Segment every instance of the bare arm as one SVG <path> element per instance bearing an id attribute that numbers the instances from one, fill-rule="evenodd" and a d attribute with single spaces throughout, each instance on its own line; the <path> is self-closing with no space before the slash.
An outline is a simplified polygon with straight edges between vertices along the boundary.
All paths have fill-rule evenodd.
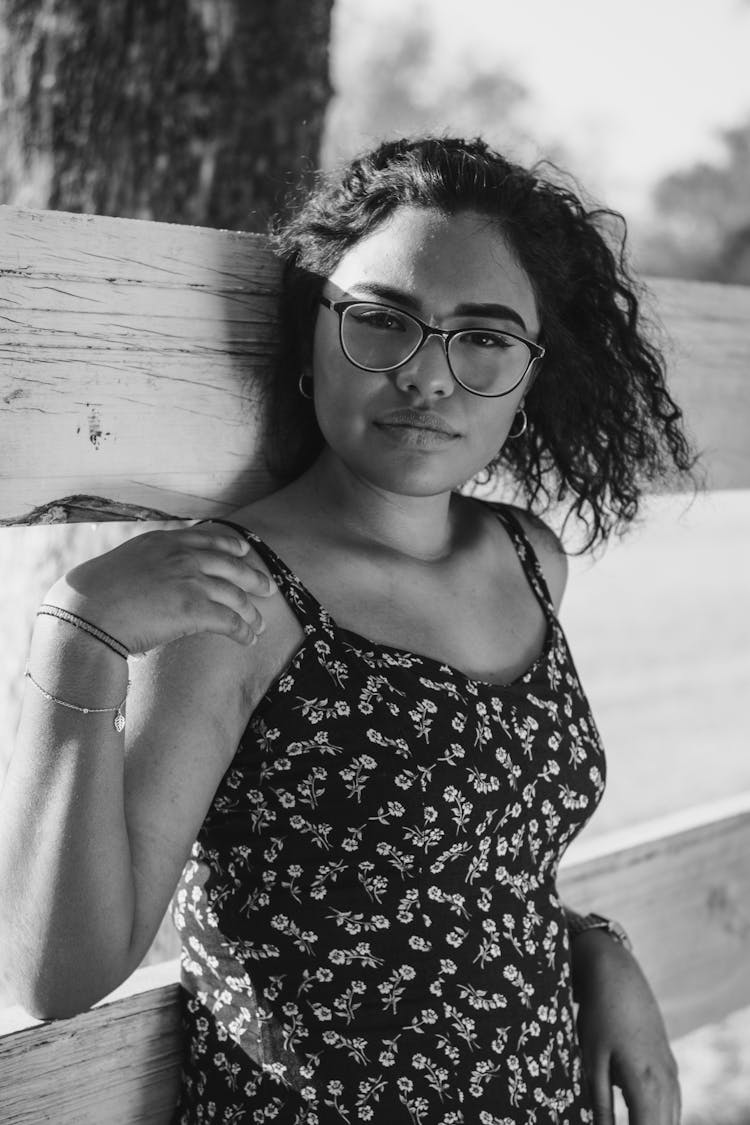
<path id="1" fill-rule="evenodd" d="M 676 1062 L 670 1048 L 664 1022 L 649 984 L 633 954 L 603 930 L 589 930 L 573 938 L 572 970 L 574 994 L 579 1006 L 577 1024 L 596 1125 L 614 1125 L 613 1086 L 621 1088 L 628 1110 L 628 1125 L 679 1125 L 681 1100 Z"/>
<path id="2" fill-rule="evenodd" d="M 16 746 L 0 800 L 0 878 L 5 889 L 0 916 L 0 940 L 12 953 L 10 982 L 24 1006 L 43 1018 L 69 1015 L 90 1005 L 121 982 L 139 962 L 157 928 L 195 836 L 248 718 L 255 650 L 249 647 L 261 620 L 252 600 L 269 592 L 269 582 L 236 536 L 199 532 L 200 539 L 183 539 L 176 571 L 171 540 L 125 544 L 117 558 L 96 569 L 97 560 L 54 587 L 47 600 L 67 605 L 122 639 L 131 650 L 154 650 L 134 664 L 125 735 L 115 731 L 111 714 L 83 714 L 55 705 L 28 685 Z M 125 694 L 127 663 L 84 632 L 43 616 L 37 622 L 28 664 L 48 693 L 84 706 L 117 704 Z M 193 558 L 197 541 L 200 566 Z"/>

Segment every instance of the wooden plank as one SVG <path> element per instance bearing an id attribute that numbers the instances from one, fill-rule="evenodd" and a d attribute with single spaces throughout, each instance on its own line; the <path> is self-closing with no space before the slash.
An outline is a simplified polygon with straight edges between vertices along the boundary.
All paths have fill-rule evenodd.
<path id="1" fill-rule="evenodd" d="M 128 220 L 2 208 L 0 219 L 0 521 L 20 522 L 72 518 L 105 518 L 84 501 L 72 506 L 54 502 L 75 494 L 106 498 L 108 518 L 152 518 L 159 514 L 188 518 L 219 514 L 268 490 L 271 483 L 263 460 L 263 390 L 274 364 L 279 265 L 262 236 Z M 675 341 L 670 384 L 706 457 L 710 488 L 750 487 L 750 288 L 654 280 L 659 315 Z"/>
<path id="2" fill-rule="evenodd" d="M 720 1018 L 750 1002 L 750 793 L 734 799 L 571 847 L 558 880 L 564 901 L 584 911 L 595 909 L 619 918 L 631 933 L 639 957 L 661 1002 L 673 1038 Z M 179 1035 L 176 962 L 137 972 L 126 985 L 91 1011 L 62 1022 L 38 1023 L 15 1008 L 0 1017 L 0 1119 L 7 1125 L 30 1125 L 49 1120 L 57 1125 L 126 1125 L 144 1122 L 167 1125 L 178 1079 Z"/>
<path id="3" fill-rule="evenodd" d="M 178 1001 L 178 962 L 137 971 L 125 986 L 90 1011 L 64 1021 L 42 1023 L 30 1019 L 17 1008 L 0 1014 L 0 1120 L 6 1125 L 35 1125 L 42 1122 L 69 1125 L 168 1125 L 179 1087 L 180 1043 L 180 1021 Z"/>
<path id="4" fill-rule="evenodd" d="M 110 499 L 109 518 L 123 518 L 117 504 L 144 506 L 144 519 L 160 514 L 194 518 L 227 511 L 248 497 L 268 490 L 270 480 L 262 457 L 263 387 L 273 371 L 280 264 L 259 236 L 137 221 L 0 208 L 0 396 L 0 517 L 14 521 L 51 502 L 78 493 Z"/>
<path id="5" fill-rule="evenodd" d="M 639 958 L 661 1004 L 671 1037 L 677 1037 L 750 1004 L 750 793 L 735 798 L 676 814 L 626 831 L 609 834 L 571 848 L 561 868 L 559 886 L 564 901 L 582 912 L 593 910 L 619 919 L 631 936 Z"/>
<path id="6" fill-rule="evenodd" d="M 667 352 L 670 387 L 686 418 L 688 427 L 702 453 L 707 475 L 707 487 L 714 489 L 750 488 L 750 287 L 659 279 L 646 279 L 656 299 L 655 313 L 663 323 L 672 343 Z"/>

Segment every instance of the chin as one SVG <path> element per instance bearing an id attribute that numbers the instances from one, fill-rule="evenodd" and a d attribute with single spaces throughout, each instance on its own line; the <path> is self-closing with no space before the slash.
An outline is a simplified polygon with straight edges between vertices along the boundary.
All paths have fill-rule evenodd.
<path id="1" fill-rule="evenodd" d="M 441 471 L 439 466 L 418 465 L 413 466 L 382 465 L 361 467 L 358 472 L 379 489 L 398 495 L 417 497 L 427 497 L 453 492 L 469 479 L 469 474 Z"/>

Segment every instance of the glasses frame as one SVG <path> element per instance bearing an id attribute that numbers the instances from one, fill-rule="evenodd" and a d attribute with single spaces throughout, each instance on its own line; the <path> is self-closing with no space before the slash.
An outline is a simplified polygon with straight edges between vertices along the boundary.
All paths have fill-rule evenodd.
<path id="1" fill-rule="evenodd" d="M 463 333 L 479 331 L 476 327 L 446 330 L 429 325 L 413 314 L 381 302 L 358 299 L 335 301 L 321 295 L 319 299 L 320 304 L 337 314 L 339 321 L 339 342 L 346 359 L 360 370 L 376 373 L 385 373 L 397 370 L 412 360 L 421 349 L 429 337 L 436 336 L 441 339 L 449 371 L 455 382 L 470 394 L 485 398 L 497 398 L 506 396 L 516 390 L 532 370 L 535 364 L 545 356 L 545 347 L 521 335 L 502 329 L 484 329 L 488 332 L 497 332 L 523 343 L 527 346 L 531 354 L 526 369 L 510 389 L 501 392 L 489 393 L 478 391 L 466 385 L 456 374 L 452 366 L 448 349 L 453 338 Z M 365 306 L 391 310 L 412 320 L 421 329 L 421 338 L 408 356 L 396 364 L 384 367 L 368 367 L 354 360 L 347 350 L 344 341 L 344 316 L 348 309 L 355 306 Z"/>

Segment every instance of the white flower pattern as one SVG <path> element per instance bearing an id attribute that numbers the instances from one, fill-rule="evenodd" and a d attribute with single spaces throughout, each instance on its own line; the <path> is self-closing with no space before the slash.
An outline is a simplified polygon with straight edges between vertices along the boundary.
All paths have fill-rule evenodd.
<path id="1" fill-rule="evenodd" d="M 183 944 L 183 1004 L 186 1041 L 181 1096 L 173 1121 L 182 1125 L 217 1123 L 444 1125 L 581 1125 L 593 1122 L 574 1024 L 567 929 L 555 882 L 560 858 L 602 797 L 605 769 L 601 743 L 533 549 L 512 512 L 496 507 L 549 623 L 544 650 L 527 671 L 506 686 L 477 681 L 433 659 L 373 642 L 339 627 L 268 546 L 246 532 L 304 627 L 304 642 L 254 713 L 212 803 L 174 898 L 173 916 Z"/>

